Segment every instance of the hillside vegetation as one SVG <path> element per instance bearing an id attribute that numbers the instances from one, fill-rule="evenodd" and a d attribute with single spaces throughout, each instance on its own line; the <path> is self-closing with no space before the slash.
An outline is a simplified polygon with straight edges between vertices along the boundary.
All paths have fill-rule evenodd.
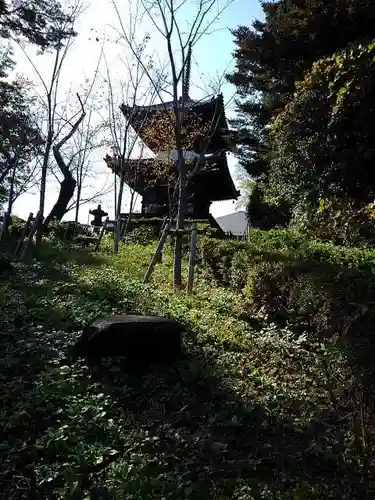
<path id="1" fill-rule="evenodd" d="M 372 318 L 374 252 L 340 247 L 300 238 L 290 231 L 253 232 L 249 243 L 202 241 L 194 295 L 171 293 L 172 258 L 168 248 L 149 285 L 140 284 L 154 245 L 124 244 L 117 256 L 105 250 L 96 254 L 77 248 L 66 249 L 54 241 L 43 248 L 40 262 L 15 263 L 6 271 L 7 256 L 3 256 L 0 286 L 1 336 L 0 386 L 1 396 L 1 498 L 194 499 L 355 499 L 374 498 L 375 488 L 373 477 L 374 454 L 372 401 L 366 385 L 369 363 L 359 354 L 361 345 L 369 355 Z M 105 377 L 90 371 L 83 360 L 70 365 L 65 355 L 83 326 L 98 316 L 118 312 L 136 312 L 170 316 L 186 324 L 185 358 L 173 367 L 155 366 L 149 373 L 137 376 L 124 374 L 115 360 L 108 363 Z"/>

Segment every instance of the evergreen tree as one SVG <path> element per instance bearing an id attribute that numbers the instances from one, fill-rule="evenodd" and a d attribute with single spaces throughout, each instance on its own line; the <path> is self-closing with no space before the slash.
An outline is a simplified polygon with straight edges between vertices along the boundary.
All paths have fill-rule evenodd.
<path id="1" fill-rule="evenodd" d="M 266 178 L 273 155 L 268 139 L 268 126 L 272 118 L 284 109 L 286 103 L 290 101 L 295 90 L 296 82 L 303 79 L 304 75 L 311 67 L 314 61 L 330 55 L 354 41 L 365 40 L 375 36 L 375 2 L 371 0 L 288 0 L 290 1 L 263 2 L 262 6 L 265 17 L 264 21 L 256 20 L 251 27 L 241 26 L 233 31 L 236 48 L 234 54 L 236 65 L 234 72 L 226 77 L 237 87 L 237 105 L 238 117 L 233 123 L 238 132 L 237 141 L 240 164 L 252 176 Z"/>

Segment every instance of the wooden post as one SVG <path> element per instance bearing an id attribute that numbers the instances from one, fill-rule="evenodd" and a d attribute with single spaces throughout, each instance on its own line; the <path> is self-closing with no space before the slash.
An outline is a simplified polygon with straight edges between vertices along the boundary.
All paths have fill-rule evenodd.
<path id="1" fill-rule="evenodd" d="M 100 231 L 98 239 L 95 247 L 95 251 L 98 251 L 104 234 L 104 232 L 108 223 L 109 219 L 107 216 Z"/>
<path id="2" fill-rule="evenodd" d="M 151 260 L 148 268 L 144 277 L 143 282 L 144 284 L 147 283 L 151 275 L 158 260 L 160 261 L 160 256 L 162 253 L 163 248 L 167 237 L 170 226 L 172 221 L 168 221 L 165 226 L 162 232 L 155 252 Z"/>
<path id="3" fill-rule="evenodd" d="M 41 234 L 41 227 L 43 223 L 43 217 L 40 211 L 36 215 L 34 223 L 31 227 L 29 234 L 22 251 L 20 258 L 21 262 L 25 258 L 30 245 L 33 238 L 34 234 L 36 235 Z"/>
<path id="4" fill-rule="evenodd" d="M 194 270 L 196 259 L 196 255 L 197 233 L 197 224 L 194 222 L 192 225 L 191 235 L 190 242 L 190 252 L 189 261 L 188 274 L 187 289 L 187 293 L 191 293 L 193 288 Z"/>
<path id="5" fill-rule="evenodd" d="M 21 234 L 14 251 L 14 255 L 16 258 L 18 254 L 28 233 L 30 229 L 31 222 L 33 218 L 33 213 L 30 213 L 22 230 Z"/>

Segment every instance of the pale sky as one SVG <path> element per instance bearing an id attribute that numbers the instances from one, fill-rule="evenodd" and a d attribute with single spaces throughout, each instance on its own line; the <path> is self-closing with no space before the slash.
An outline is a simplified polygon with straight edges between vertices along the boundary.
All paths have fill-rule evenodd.
<path id="1" fill-rule="evenodd" d="M 58 98 L 59 102 L 74 102 L 76 91 L 81 92 L 85 82 L 85 76 L 91 80 L 97 66 L 102 46 L 111 73 L 111 77 L 118 105 L 122 103 L 120 89 L 126 81 L 128 71 L 123 61 L 129 53 L 125 42 L 118 39 L 116 33 L 121 27 L 113 5 L 113 0 L 101 0 L 100 2 L 92 1 L 78 21 L 76 28 L 79 34 L 70 50 L 63 68 Z M 261 10 L 258 0 L 235 0 L 210 30 L 210 34 L 201 38 L 193 52 L 191 86 L 191 97 L 200 98 L 207 94 L 207 88 L 212 81 L 233 67 L 232 53 L 234 49 L 233 38 L 229 30 L 240 25 L 249 25 L 255 18 L 261 18 Z M 84 188 L 84 197 L 88 197 L 104 188 L 113 191 L 102 196 L 97 201 L 81 206 L 79 220 L 84 223 L 88 223 L 88 211 L 100 202 L 111 218 L 114 216 L 113 176 L 102 159 L 109 150 L 105 148 L 94 153 L 91 159 L 92 178 L 88 179 Z M 149 20 L 144 20 L 137 29 L 136 36 L 140 42 L 146 32 L 150 33 L 149 49 L 154 61 L 166 61 L 166 43 Z M 26 193 L 17 200 L 14 206 L 14 213 L 25 219 L 30 212 L 37 213 L 39 204 L 39 196 L 36 189 L 34 193 Z M 38 85 L 41 93 L 42 88 L 34 69 L 20 49 L 16 49 L 17 66 L 16 73 L 26 76 Z M 51 73 L 51 56 L 36 56 L 34 51 L 26 49 L 42 77 L 48 81 Z M 216 217 L 235 212 L 236 200 L 212 203 L 210 212 Z M 58 185 L 51 175 L 47 186 L 45 214 L 49 213 L 58 196 Z M 117 0 L 117 5 L 120 12 L 125 11 L 123 21 L 126 27 L 130 0 Z M 230 101 L 235 89 L 231 84 L 226 83 L 221 87 L 225 101 Z M 103 88 L 103 80 L 98 78 L 92 95 L 107 95 L 107 88 Z M 232 177 L 236 182 L 236 158 L 230 154 L 228 160 Z M 128 211 L 130 195 L 126 189 L 122 205 L 122 212 Z M 183 15 L 188 16 L 190 11 L 193 16 L 196 0 L 190 0 Z M 75 216 L 72 211 L 65 215 L 64 220 L 72 220 Z M 230 104 L 226 110 L 227 117 L 234 117 Z M 102 57 L 100 74 L 104 76 L 105 70 Z M 141 208 L 139 199 L 136 208 Z"/>

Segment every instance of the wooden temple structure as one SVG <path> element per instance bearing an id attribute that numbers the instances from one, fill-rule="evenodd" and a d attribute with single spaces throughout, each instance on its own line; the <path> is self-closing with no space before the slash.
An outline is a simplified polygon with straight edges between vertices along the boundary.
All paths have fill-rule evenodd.
<path id="1" fill-rule="evenodd" d="M 183 107 L 184 130 L 188 129 L 190 124 L 194 128 L 195 119 L 199 117 L 200 123 L 204 124 L 204 135 L 197 134 L 188 150 L 183 149 L 187 171 L 194 169 L 195 173 L 191 177 L 186 187 L 186 218 L 215 222 L 209 211 L 211 202 L 238 199 L 239 193 L 235 187 L 229 171 L 226 154 L 228 150 L 226 137 L 229 133 L 222 94 L 203 100 L 194 100 L 189 97 L 189 86 L 191 51 L 189 53 L 183 84 L 183 95 L 179 101 Z M 142 196 L 142 214 L 144 218 L 169 216 L 173 214 L 172 206 L 176 206 L 173 194 L 177 179 L 176 154 L 162 139 L 155 136 L 147 127 L 156 120 L 166 120 L 173 112 L 173 101 L 147 106 L 129 107 L 123 104 L 121 110 L 133 129 L 144 144 L 156 155 L 152 158 L 129 159 L 121 164 L 120 158 L 106 155 L 105 162 L 119 176 L 123 170 L 125 183 Z M 157 164 L 167 160 L 169 166 L 163 174 Z"/>

